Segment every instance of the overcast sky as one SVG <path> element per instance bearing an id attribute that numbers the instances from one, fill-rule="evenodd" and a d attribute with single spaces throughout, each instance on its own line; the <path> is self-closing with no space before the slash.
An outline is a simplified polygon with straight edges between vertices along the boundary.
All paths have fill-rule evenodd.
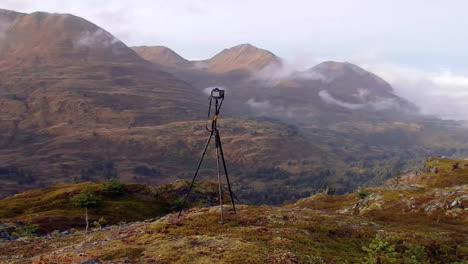
<path id="1" fill-rule="evenodd" d="M 437 1 L 433 0 L 306 0 L 302 1 L 246 0 L 184 0 L 94 0 L 65 1 L 43 0 L 0 0 L 0 8 L 10 9 L 22 12 L 42 11 L 74 14 L 87 19 L 109 31 L 128 45 L 163 45 L 171 48 L 184 57 L 191 59 L 207 59 L 223 49 L 243 43 L 248 43 L 269 50 L 302 68 L 324 60 L 338 60 L 354 62 L 382 76 L 393 85 L 397 93 L 408 98 L 420 106 L 424 112 L 457 119 L 468 119 L 468 78 L 468 14 L 468 1 L 458 0 Z"/>

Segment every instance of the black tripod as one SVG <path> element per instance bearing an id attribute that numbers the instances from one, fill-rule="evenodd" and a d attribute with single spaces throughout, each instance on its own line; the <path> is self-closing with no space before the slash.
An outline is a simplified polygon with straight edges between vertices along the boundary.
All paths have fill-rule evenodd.
<path id="1" fill-rule="evenodd" d="M 221 213 L 221 223 L 224 223 L 223 212 L 222 185 L 221 180 L 221 176 L 220 159 L 221 159 L 224 171 L 232 205 L 234 213 L 236 213 L 236 210 L 232 191 L 229 179 L 221 141 L 218 128 L 217 127 L 217 121 L 218 117 L 222 104 L 224 100 L 224 90 L 219 90 L 218 88 L 214 88 L 211 93 L 208 114 L 209 118 L 213 99 L 215 103 L 215 112 L 211 121 L 211 130 L 206 125 L 206 129 L 210 134 L 207 141 L 196 169 L 190 186 L 186 195 L 183 202 L 183 208 L 179 211 L 178 218 L 182 213 L 183 209 L 186 205 L 188 198 L 193 187 L 200 168 L 204 158 L 210 142 L 213 136 L 215 137 L 217 173 L 218 185 L 219 197 L 219 201 Z"/>

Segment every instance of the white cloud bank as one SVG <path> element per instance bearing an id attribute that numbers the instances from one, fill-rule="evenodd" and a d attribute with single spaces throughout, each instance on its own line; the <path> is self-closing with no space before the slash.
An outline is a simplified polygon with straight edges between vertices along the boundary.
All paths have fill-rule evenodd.
<path id="1" fill-rule="evenodd" d="M 418 106 L 423 114 L 434 115 L 444 119 L 459 120 L 468 120 L 468 75 L 457 74 L 448 69 L 443 69 L 432 71 L 419 69 L 412 67 L 388 62 L 384 60 L 373 60 L 356 61 L 356 63 L 368 70 L 378 75 L 391 84 L 395 90 L 396 94 L 412 102 Z"/>
<path id="2" fill-rule="evenodd" d="M 376 111 L 379 111 L 391 109 L 399 109 L 400 107 L 399 103 L 393 99 L 387 99 L 376 102 L 362 103 L 361 104 L 357 103 L 349 103 L 338 99 L 332 96 L 329 92 L 325 90 L 321 90 L 318 95 L 325 102 L 329 104 L 334 104 L 347 109 L 353 110 L 364 109 L 368 109 Z M 361 88 L 359 91 L 360 96 L 365 96 L 366 90 Z"/>

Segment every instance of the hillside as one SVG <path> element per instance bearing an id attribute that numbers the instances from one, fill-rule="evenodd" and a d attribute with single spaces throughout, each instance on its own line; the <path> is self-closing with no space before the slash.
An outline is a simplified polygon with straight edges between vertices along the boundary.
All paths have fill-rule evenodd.
<path id="1" fill-rule="evenodd" d="M 468 234 L 466 205 L 468 193 L 468 162 L 439 159 L 429 159 L 424 167 L 434 172 L 423 172 L 405 182 L 400 177 L 384 187 L 363 189 L 358 192 L 339 196 L 318 194 L 283 207 L 256 206 L 239 206 L 239 213 L 235 215 L 231 213 L 226 224 L 219 224 L 219 212 L 217 207 L 190 209 L 180 220 L 174 213 L 150 222 L 139 222 L 119 227 L 115 226 L 85 234 L 80 233 L 1 243 L 0 250 L 2 260 L 8 263 L 48 263 L 81 262 L 93 260 L 97 263 L 149 263 L 154 262 L 173 263 L 370 263 L 465 263 L 468 256 L 468 245 L 466 239 Z M 437 174 L 432 168 L 437 167 Z"/>
<path id="2" fill-rule="evenodd" d="M 168 114 L 181 113 L 188 118 L 198 116 L 191 113 L 198 108 L 200 101 L 193 100 L 199 94 L 187 84 L 167 73 L 158 70 L 142 59 L 132 50 L 105 30 L 81 18 L 66 14 L 51 14 L 40 12 L 25 14 L 5 10 L 1 10 L 0 19 L 9 23 L 0 43 L 0 53 L 1 101 L 3 106 L 0 112 L 2 122 L 14 129 L 34 129 L 73 122 L 87 125 L 106 124 L 122 126 L 165 123 L 175 119 Z"/>
<path id="3" fill-rule="evenodd" d="M 38 12 L 26 14 L 0 9 L 0 20 L 6 24 L 0 43 L 0 145 L 1 149 L 0 170 L 0 180 L 5 187 L 0 192 L 1 196 L 37 186 L 45 186 L 52 182 L 72 182 L 74 177 L 79 177 L 87 167 L 102 166 L 96 171 L 102 171 L 103 164 L 112 164 L 112 159 L 103 148 L 93 153 L 87 151 L 97 145 L 109 144 L 107 140 L 97 135 L 96 131 L 105 134 L 113 130 L 128 129 L 134 126 L 160 125 L 175 121 L 199 119 L 204 109 L 204 96 L 189 85 L 166 72 L 158 70 L 109 33 L 88 21 L 72 15 Z M 84 138 L 94 138 L 90 146 Z M 69 162 L 81 163 L 78 168 Z"/>
<path id="4" fill-rule="evenodd" d="M 162 46 L 140 46 L 131 48 L 140 56 L 145 59 L 162 67 L 169 68 L 181 68 L 181 69 L 193 66 L 194 62 L 188 61 L 172 50 L 166 47 Z"/>
<path id="5" fill-rule="evenodd" d="M 132 222 L 159 217 L 180 209 L 182 205 L 182 198 L 188 188 L 187 182 L 179 181 L 170 184 L 159 186 L 154 188 L 143 184 L 125 184 L 114 180 L 100 183 L 86 182 L 75 184 L 61 184 L 42 189 L 28 191 L 0 200 L 0 220 L 10 231 L 33 224 L 37 225 L 36 233 L 44 235 L 55 230 L 61 231 L 68 230 L 72 228 L 83 229 L 84 225 L 83 209 L 74 205 L 72 197 L 82 192 L 88 191 L 99 197 L 100 201 L 98 206 L 89 210 L 91 223 L 101 220 L 100 225 L 106 225 L 117 224 L 121 222 Z M 217 185 L 214 181 L 198 182 L 188 202 L 188 207 L 199 206 L 211 206 L 217 204 Z"/>

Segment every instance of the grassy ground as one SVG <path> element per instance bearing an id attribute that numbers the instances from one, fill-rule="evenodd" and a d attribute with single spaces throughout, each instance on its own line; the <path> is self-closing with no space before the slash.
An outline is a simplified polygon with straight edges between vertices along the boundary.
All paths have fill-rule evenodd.
<path id="1" fill-rule="evenodd" d="M 71 198 L 84 190 L 90 190 L 101 200 L 97 207 L 90 208 L 89 215 L 91 223 L 100 219 L 106 224 L 115 224 L 121 222 L 131 222 L 158 217 L 179 209 L 181 196 L 186 188 L 186 182 L 180 181 L 175 183 L 154 188 L 141 184 L 123 184 L 121 193 L 107 193 L 102 189 L 108 182 L 99 183 L 87 182 L 76 184 L 64 184 L 42 189 L 29 191 L 4 199 L 0 201 L 0 220 L 10 226 L 15 226 L 16 221 L 25 224 L 38 224 L 38 232 L 44 234 L 57 230 L 61 231 L 73 228 L 84 228 L 84 210 L 74 205 Z M 216 198 L 216 184 L 212 182 L 200 182 L 195 187 L 193 195 L 197 197 L 197 201 L 190 201 L 190 205 L 211 204 Z M 9 228 L 14 232 L 14 227 Z"/>
<path id="2" fill-rule="evenodd" d="M 453 164 L 464 162 L 438 159 L 430 159 L 426 165 L 439 164 L 438 173 L 423 173 L 416 177 L 401 179 L 379 188 L 368 188 L 357 193 L 338 196 L 319 194 L 284 207 L 239 205 L 237 215 L 230 211 L 225 214 L 225 224 L 220 224 L 219 207 L 191 209 L 178 218 L 176 214 L 169 214 L 157 220 L 146 222 L 137 222 L 129 225 L 93 231 L 87 234 L 79 233 L 67 236 L 51 236 L 47 238 L 32 238 L 0 244 L 0 259 L 5 263 L 78 263 L 91 259 L 98 259 L 103 263 L 377 263 L 448 263 L 465 263 L 468 257 L 467 228 L 468 213 L 466 209 L 468 190 L 468 168 L 453 168 Z"/>

